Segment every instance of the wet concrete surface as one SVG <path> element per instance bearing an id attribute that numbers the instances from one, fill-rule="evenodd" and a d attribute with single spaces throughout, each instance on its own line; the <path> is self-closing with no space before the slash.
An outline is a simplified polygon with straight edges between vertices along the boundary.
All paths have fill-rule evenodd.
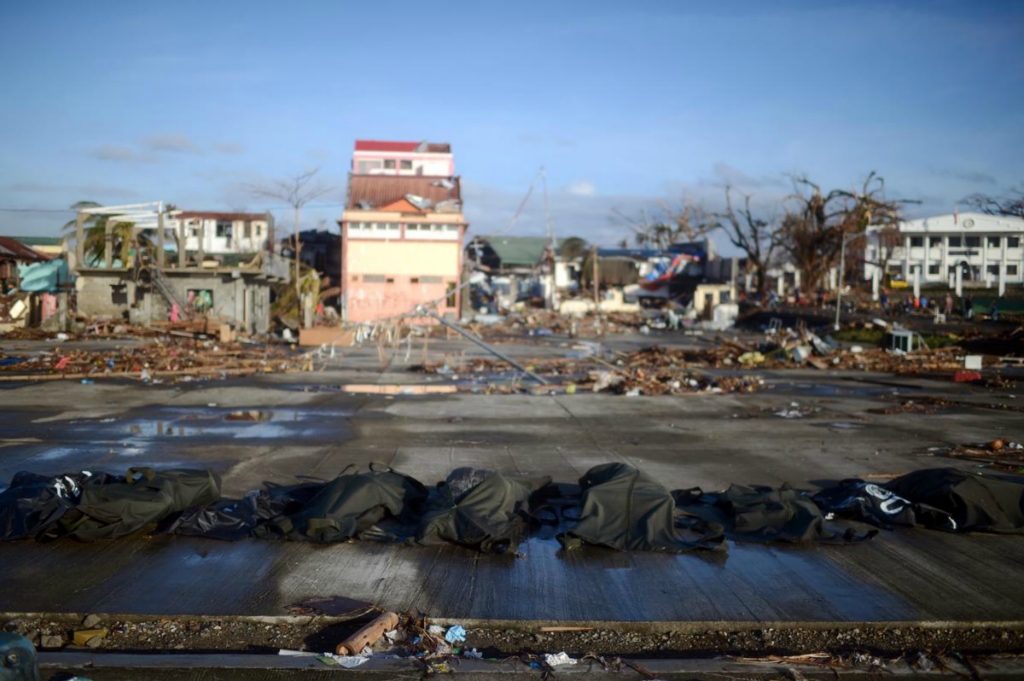
<path id="1" fill-rule="evenodd" d="M 930 381 L 890 377 L 836 372 L 776 372 L 765 375 L 772 388 L 755 394 L 636 398 L 601 395 L 352 395 L 334 388 L 367 381 L 376 366 L 376 383 L 420 382 L 423 378 L 394 365 L 381 374 L 374 353 L 344 358 L 321 373 L 157 386 L 41 383 L 0 391 L 0 485 L 20 469 L 49 474 L 85 468 L 121 472 L 129 466 L 210 466 L 223 476 L 225 494 L 240 494 L 267 481 L 290 483 L 302 475 L 331 478 L 348 465 L 382 461 L 431 485 L 462 464 L 574 480 L 596 464 L 621 460 L 639 466 L 669 487 L 717 489 L 739 483 L 818 485 L 848 477 L 899 474 L 923 467 L 966 464 L 929 455 L 927 448 L 1002 436 L 1024 440 L 1019 413 L 968 407 L 940 414 L 878 415 L 867 412 L 903 394 L 953 395 L 961 401 L 1024 403 L 1013 391 L 979 393 L 960 385 Z M 163 536 L 84 544 L 72 541 L 0 543 L 0 610 L 175 615 L 280 615 L 286 605 L 311 597 L 342 595 L 444 618 L 568 621 L 781 622 L 1008 622 L 1024 619 L 1024 538 L 1003 536 L 963 536 L 919 530 L 886 531 L 867 544 L 847 547 L 731 544 L 727 554 L 625 554 L 590 548 L 566 555 L 553 539 L 531 538 L 522 548 L 523 557 L 487 557 L 454 547 L 410 547 L 363 543 L 322 546 L 249 540 L 233 543 Z M 774 416 L 795 404 L 807 414 L 790 420 Z"/>

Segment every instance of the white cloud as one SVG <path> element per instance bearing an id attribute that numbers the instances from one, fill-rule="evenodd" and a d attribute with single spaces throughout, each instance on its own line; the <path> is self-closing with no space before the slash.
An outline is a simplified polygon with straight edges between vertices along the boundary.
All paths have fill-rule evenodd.
<path id="1" fill-rule="evenodd" d="M 566 190 L 571 194 L 578 196 L 589 197 L 594 197 L 597 193 L 596 187 L 590 181 L 584 180 L 579 180 L 569 185 Z"/>

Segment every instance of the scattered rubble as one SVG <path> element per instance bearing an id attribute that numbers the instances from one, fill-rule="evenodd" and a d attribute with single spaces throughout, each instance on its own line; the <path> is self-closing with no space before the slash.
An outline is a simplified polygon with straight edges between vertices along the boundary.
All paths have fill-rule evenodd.
<path id="1" fill-rule="evenodd" d="M 589 655 L 641 655 L 652 658 L 678 657 L 680 653 L 753 657 L 761 660 L 797 656 L 809 650 L 855 668 L 891 663 L 904 656 L 937 655 L 950 650 L 972 650 L 985 655 L 1024 649 L 1024 631 L 1001 627 L 952 628 L 889 626 L 750 628 L 691 630 L 662 629 L 639 626 L 632 628 L 592 628 L 582 631 L 539 632 L 530 626 L 467 628 L 465 641 L 453 647 L 443 638 L 452 625 L 433 625 L 419 617 L 403 617 L 403 623 L 371 647 L 371 655 L 412 658 L 428 664 L 458 657 L 501 660 L 511 657 L 543 663 L 543 656 L 555 651 L 577 659 Z M 366 620 L 341 621 L 327 617 L 248 618 L 191 617 L 159 618 L 109 617 L 109 633 L 99 647 L 105 651 L 159 652 L 280 650 L 319 653 L 334 648 L 344 635 L 359 628 Z M 43 617 L 22 617 L 6 622 L 4 629 L 21 633 L 43 650 L 56 650 L 72 644 L 72 634 L 79 620 L 55 615 Z"/>
<path id="2" fill-rule="evenodd" d="M 286 346 L 244 344 L 236 342 L 221 343 L 217 341 L 170 338 L 150 343 L 118 347 L 108 350 L 55 349 L 51 351 L 32 353 L 0 352 L 0 381 L 25 380 L 81 380 L 85 382 L 101 378 L 125 378 L 157 383 L 167 379 L 174 381 L 262 373 L 276 373 L 309 370 L 309 358 L 292 353 Z"/>
<path id="3" fill-rule="evenodd" d="M 1004 437 L 1000 437 L 985 443 L 962 444 L 943 450 L 935 450 L 931 453 L 940 453 L 946 456 L 968 460 L 1010 472 L 1024 473 L 1024 444 Z"/>

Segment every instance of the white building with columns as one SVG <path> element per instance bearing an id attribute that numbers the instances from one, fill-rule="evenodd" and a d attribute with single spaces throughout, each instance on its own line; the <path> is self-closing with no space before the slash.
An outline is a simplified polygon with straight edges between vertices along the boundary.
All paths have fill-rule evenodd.
<path id="1" fill-rule="evenodd" d="M 865 279 L 872 280 L 875 292 L 886 274 L 893 275 L 911 284 L 946 284 L 959 290 L 962 282 L 978 282 L 970 286 L 998 287 L 1001 296 L 1007 285 L 1024 283 L 1024 218 L 973 213 L 954 213 L 899 223 L 898 232 L 882 234 L 880 228 L 869 228 L 865 241 Z"/>

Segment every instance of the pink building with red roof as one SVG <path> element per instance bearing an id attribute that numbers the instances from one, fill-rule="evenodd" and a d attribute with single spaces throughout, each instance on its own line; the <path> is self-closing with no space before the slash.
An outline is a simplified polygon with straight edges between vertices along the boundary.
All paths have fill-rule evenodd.
<path id="1" fill-rule="evenodd" d="M 456 173 L 450 144 L 442 143 L 368 140 L 356 140 L 350 172 L 361 175 L 415 175 L 441 177 L 451 177 Z"/>

